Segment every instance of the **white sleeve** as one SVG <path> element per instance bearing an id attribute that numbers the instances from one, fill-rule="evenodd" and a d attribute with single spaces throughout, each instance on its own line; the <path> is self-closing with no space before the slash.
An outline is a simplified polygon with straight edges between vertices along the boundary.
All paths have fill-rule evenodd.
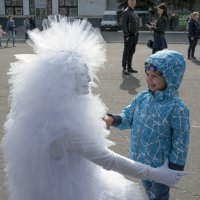
<path id="1" fill-rule="evenodd" d="M 163 184 L 170 186 L 172 186 L 177 183 L 184 174 L 184 172 L 169 169 L 166 163 L 161 167 L 157 168 L 153 168 L 150 166 L 131 160 L 120 155 L 110 150 L 97 142 L 91 139 L 82 137 L 78 138 L 73 136 L 60 140 L 60 142 L 65 143 L 66 151 L 80 154 L 87 159 L 96 164 L 102 167 L 107 170 L 112 170 L 125 175 L 142 179 L 150 179 Z"/>

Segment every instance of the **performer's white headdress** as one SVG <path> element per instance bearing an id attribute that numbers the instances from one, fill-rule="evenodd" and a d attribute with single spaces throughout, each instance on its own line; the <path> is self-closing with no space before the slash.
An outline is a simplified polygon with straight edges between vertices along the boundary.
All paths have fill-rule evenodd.
<path id="1" fill-rule="evenodd" d="M 11 64 L 11 68 L 10 71 L 12 87 L 11 94 L 11 115 L 19 115 L 23 109 L 27 111 L 29 110 L 36 113 L 41 113 L 41 110 L 52 110 L 55 108 L 61 110 L 67 106 L 71 108 L 77 107 L 80 102 L 80 98 L 77 98 L 76 84 L 80 82 L 80 77 L 82 73 L 88 73 L 91 80 L 91 84 L 95 85 L 94 82 L 95 75 L 99 68 L 102 67 L 106 59 L 105 53 L 104 42 L 101 35 L 98 30 L 93 28 L 86 20 L 77 20 L 72 23 L 65 17 L 51 17 L 50 22 L 50 27 L 44 31 L 35 30 L 29 32 L 30 40 L 29 44 L 33 47 L 36 55 L 15 55 L 19 60 L 18 62 Z M 100 109 L 101 116 L 105 110 Z M 103 103 L 100 107 L 102 108 Z"/>

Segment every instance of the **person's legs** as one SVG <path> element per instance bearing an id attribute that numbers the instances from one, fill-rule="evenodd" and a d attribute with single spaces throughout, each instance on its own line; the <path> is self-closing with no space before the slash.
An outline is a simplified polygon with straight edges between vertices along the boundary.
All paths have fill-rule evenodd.
<path id="1" fill-rule="evenodd" d="M 150 190 L 150 200 L 169 200 L 169 195 L 170 187 L 167 186 L 159 183 L 153 182 L 152 181 L 152 186 Z"/>
<path id="2" fill-rule="evenodd" d="M 170 187 L 167 186 L 159 183 L 157 183 L 153 181 L 142 181 L 142 183 L 146 192 L 147 196 L 148 196 L 149 200 L 169 200 L 169 195 Z"/>
<path id="3" fill-rule="evenodd" d="M 129 51 L 130 53 L 130 37 L 124 37 L 124 47 L 122 61 L 122 65 L 123 69 L 126 69 L 127 62 Z"/>
<path id="4" fill-rule="evenodd" d="M 138 44 L 138 35 L 133 35 L 135 36 L 130 36 L 130 49 L 127 60 L 128 68 L 129 72 L 137 72 L 137 71 L 132 69 L 132 62 L 133 54 L 135 53 L 137 42 Z"/>
<path id="5" fill-rule="evenodd" d="M 1 46 L 1 42 L 2 38 L 0 36 L 0 48 Z"/>
<path id="6" fill-rule="evenodd" d="M 193 39 L 192 41 L 190 37 L 188 37 L 189 42 L 188 53 L 188 59 L 191 59 L 192 55 L 193 43 Z"/>
<path id="7" fill-rule="evenodd" d="M 144 188 L 146 194 L 149 199 L 150 197 L 150 189 L 152 186 L 152 182 L 151 181 L 143 180 L 142 179 L 142 184 Z"/>
<path id="8" fill-rule="evenodd" d="M 28 34 L 27 31 L 29 30 L 26 30 L 25 35 L 25 40 L 29 39 L 28 38 Z"/>
<path id="9" fill-rule="evenodd" d="M 6 42 L 6 45 L 7 47 L 10 40 L 12 37 L 12 31 L 8 31 L 8 38 Z"/>
<path id="10" fill-rule="evenodd" d="M 153 48 L 152 50 L 152 54 L 153 54 L 164 49 L 159 48 Z"/>
<path id="11" fill-rule="evenodd" d="M 124 47 L 122 59 L 122 65 L 123 69 L 122 73 L 126 75 L 130 74 L 129 73 L 127 67 L 127 61 L 130 50 L 130 37 L 124 37 Z"/>
<path id="12" fill-rule="evenodd" d="M 12 37 L 13 43 L 13 47 L 15 47 L 15 31 L 12 31 Z"/>
<path id="13" fill-rule="evenodd" d="M 191 53 L 191 57 L 194 59 L 196 59 L 194 55 L 196 46 L 198 42 L 198 39 L 194 38 L 196 39 L 193 39 L 193 43 Z"/>

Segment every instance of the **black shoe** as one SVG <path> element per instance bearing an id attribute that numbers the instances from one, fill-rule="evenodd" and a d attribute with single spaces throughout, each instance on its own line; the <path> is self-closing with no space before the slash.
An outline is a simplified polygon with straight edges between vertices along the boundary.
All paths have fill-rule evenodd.
<path id="1" fill-rule="evenodd" d="M 122 73 L 125 75 L 129 75 L 129 73 L 127 69 L 123 69 Z"/>
<path id="2" fill-rule="evenodd" d="M 197 59 L 194 55 L 192 58 L 193 59 Z"/>
<path id="3" fill-rule="evenodd" d="M 135 70 L 131 68 L 132 69 L 128 69 L 128 72 L 133 73 L 137 73 L 139 72 Z"/>
<path id="4" fill-rule="evenodd" d="M 191 57 L 186 58 L 189 60 L 191 60 Z"/>

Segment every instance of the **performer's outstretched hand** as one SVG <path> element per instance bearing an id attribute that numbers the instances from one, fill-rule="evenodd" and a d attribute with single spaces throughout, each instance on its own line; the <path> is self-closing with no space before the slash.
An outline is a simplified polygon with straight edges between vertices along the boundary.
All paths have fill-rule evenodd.
<path id="1" fill-rule="evenodd" d="M 183 171 L 181 171 L 173 170 L 169 169 L 168 164 L 168 160 L 166 159 L 164 164 L 160 167 L 156 168 L 152 168 L 149 173 L 149 178 L 150 178 L 155 181 L 171 187 L 178 183 L 182 177 L 183 176 L 187 175 L 187 173 Z"/>
<path id="2" fill-rule="evenodd" d="M 106 124 L 106 128 L 109 129 L 113 122 L 113 118 L 110 116 L 106 115 L 103 119 Z"/>

